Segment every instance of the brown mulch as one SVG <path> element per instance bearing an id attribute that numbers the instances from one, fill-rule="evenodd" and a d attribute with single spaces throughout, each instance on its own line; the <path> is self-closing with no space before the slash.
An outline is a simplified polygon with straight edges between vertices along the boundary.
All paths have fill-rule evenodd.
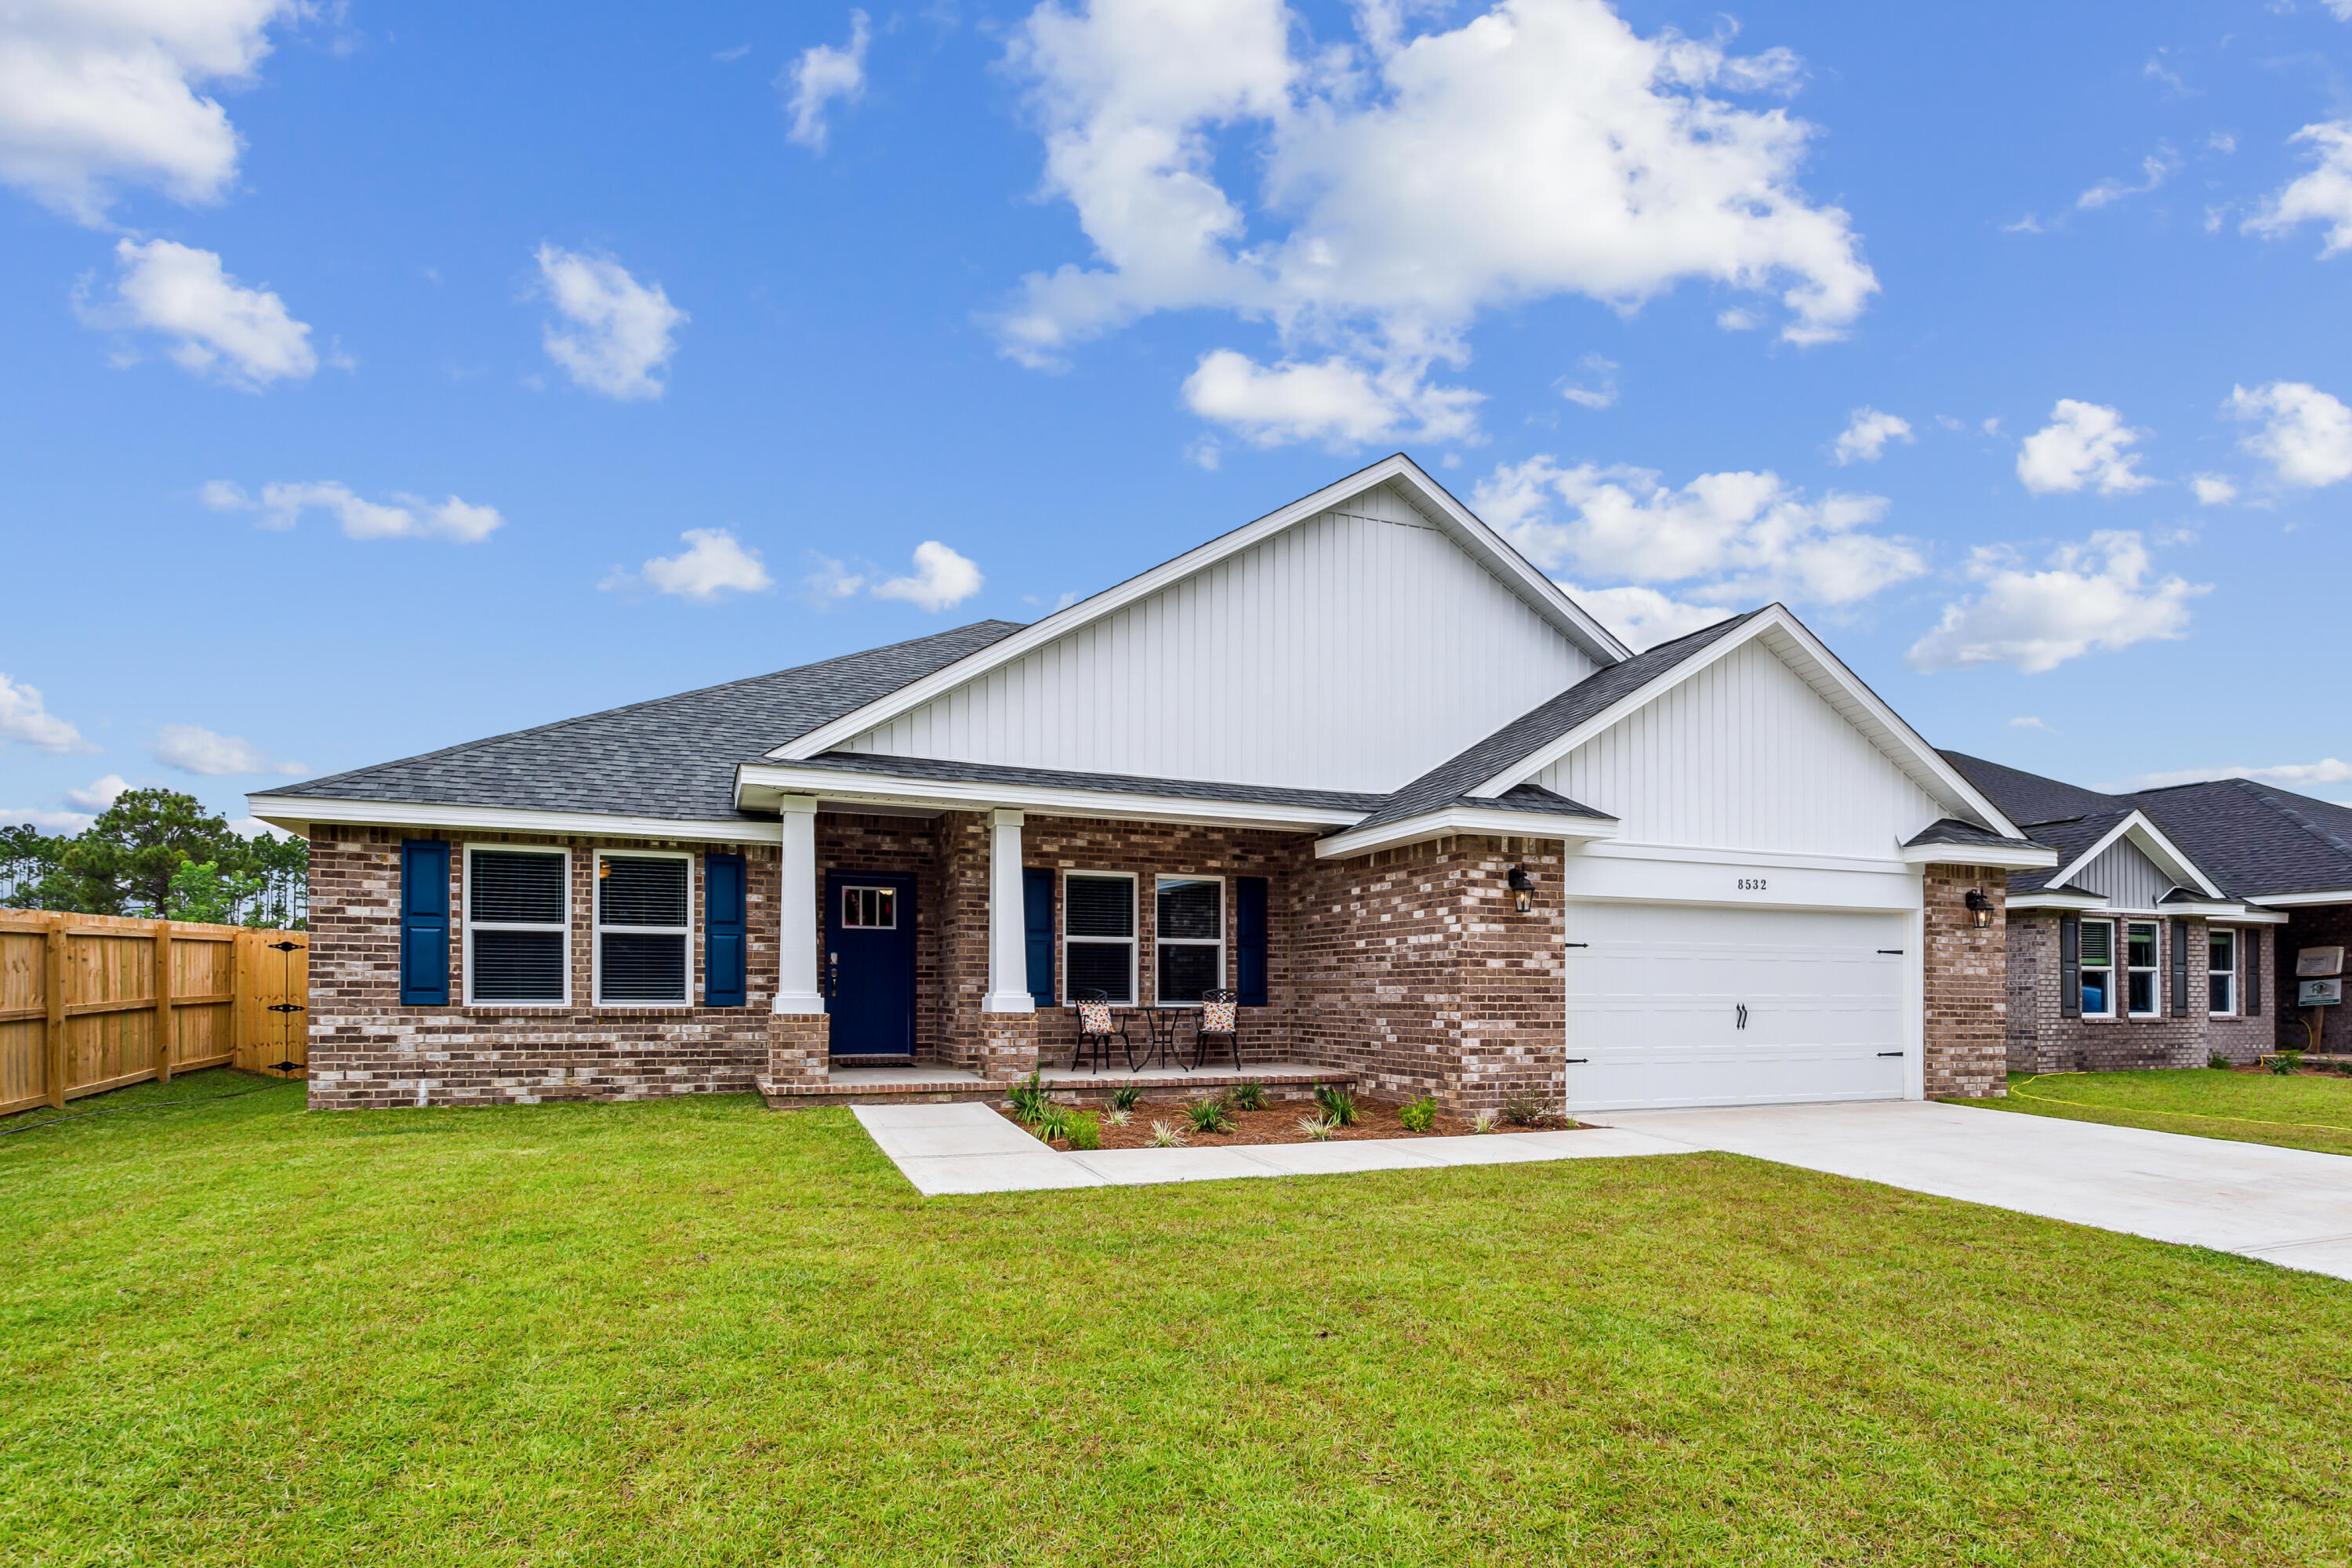
<path id="1" fill-rule="evenodd" d="M 1297 1123 L 1319 1112 L 1312 1100 L 1269 1100 L 1267 1109 L 1252 1112 L 1227 1108 L 1234 1131 L 1222 1135 L 1194 1131 L 1187 1116 L 1188 1100 L 1146 1100 L 1135 1105 L 1126 1126 L 1111 1126 L 1107 1108 L 1085 1108 L 1099 1123 L 1103 1149 L 1150 1147 L 1153 1121 L 1164 1121 L 1179 1130 L 1190 1148 L 1311 1142 Z M 1407 1131 L 1399 1119 L 1400 1105 L 1360 1096 L 1355 1099 L 1360 1119 L 1351 1126 L 1333 1130 L 1329 1142 L 1466 1135 L 1475 1131 L 1471 1118 L 1440 1112 L 1429 1131 L 1421 1134 Z M 1503 1132 L 1572 1127 L 1576 1124 L 1559 1115 L 1549 1115 L 1535 1130 L 1498 1121 L 1494 1131 Z M 1055 1141 L 1051 1147 L 1067 1151 L 1067 1141 Z M 1000 1113 L 1013 1121 L 1011 1111 L 1000 1107 Z"/>

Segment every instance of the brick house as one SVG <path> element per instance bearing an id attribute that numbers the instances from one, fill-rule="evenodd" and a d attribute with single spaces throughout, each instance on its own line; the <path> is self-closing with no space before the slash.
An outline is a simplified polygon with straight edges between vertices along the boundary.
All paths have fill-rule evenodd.
<path id="1" fill-rule="evenodd" d="M 2061 865 L 2011 873 L 2007 897 L 2010 1065 L 2017 1072 L 2205 1066 L 2213 1055 L 2242 1063 L 2281 1048 L 2352 1051 L 2335 1006 L 2300 1006 L 2298 969 L 2333 978 L 2352 934 L 2352 810 L 2236 779 L 2116 795 L 2102 794 L 1952 752 L 1946 756 L 2037 840 L 2059 849 Z"/>
<path id="2" fill-rule="evenodd" d="M 1319 1079 L 1475 1109 L 1525 1092 L 1572 1109 L 2000 1093 L 2007 1050 L 2005 948 L 1994 922 L 2009 872 L 2054 862 L 1782 607 L 1772 605 L 1636 655 L 1406 458 L 1396 456 L 1029 626 L 996 621 L 256 795 L 251 810 L 311 841 L 313 1107 L 486 1103 L 761 1089 L 777 1102 L 902 1094 L 990 1094 L 1036 1067 L 1075 1091 L 1208 1062 L 1297 1091 Z M 1144 1059 L 1075 1068 L 1083 998 L 1118 1008 Z M 1236 1041 L 1200 1039 L 1201 1005 L 1226 992 L 1240 1005 Z"/>

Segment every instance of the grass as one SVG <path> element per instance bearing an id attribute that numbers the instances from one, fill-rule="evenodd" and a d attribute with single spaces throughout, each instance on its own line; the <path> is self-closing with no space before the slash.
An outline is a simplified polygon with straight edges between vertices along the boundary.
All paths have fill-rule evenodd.
<path id="1" fill-rule="evenodd" d="M 2003 1100 L 1966 1102 L 2005 1110 L 2352 1155 L 2352 1077 L 2307 1073 L 2283 1076 L 2207 1069 L 2154 1070 L 2010 1077 L 2010 1095 Z"/>
<path id="2" fill-rule="evenodd" d="M 997 1563 L 2303 1563 L 2352 1558 L 2352 1495 L 2341 1461 L 2352 1402 L 2352 1286 L 2322 1278 L 1718 1154 L 920 1200 L 843 1110 L 769 1113 L 749 1097 L 486 1110 L 304 1115 L 298 1083 L 238 1098 L 0 1135 L 0 1558 L 13 1564 Z M 250 1086 L 215 1072 L 110 1098 L 120 1105 Z"/>

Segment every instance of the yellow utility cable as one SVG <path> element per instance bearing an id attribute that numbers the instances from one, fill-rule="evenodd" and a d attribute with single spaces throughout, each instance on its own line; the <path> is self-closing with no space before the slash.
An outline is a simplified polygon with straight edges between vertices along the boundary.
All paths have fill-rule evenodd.
<path id="1" fill-rule="evenodd" d="M 2220 1116 L 2166 1110 L 2147 1110 L 2107 1104 L 2074 1101 L 2027 1092 L 2022 1084 L 2012 1084 L 2009 1091 L 2021 1097 L 2082 1109 L 2105 1110 L 2122 1114 L 2168 1116 L 2310 1130 L 2321 1130 L 2352 1134 L 2352 1127 L 2297 1122 L 2259 1118 Z M 2033 1074 L 2023 1081 L 2030 1084 L 2048 1076 L 2084 1076 L 2078 1073 Z"/>

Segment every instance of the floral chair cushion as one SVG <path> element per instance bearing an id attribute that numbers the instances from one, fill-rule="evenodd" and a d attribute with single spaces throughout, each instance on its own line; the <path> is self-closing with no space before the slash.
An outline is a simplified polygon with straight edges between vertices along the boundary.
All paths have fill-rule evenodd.
<path id="1" fill-rule="evenodd" d="M 1110 1005 L 1106 1002 L 1080 1001 L 1076 1005 L 1082 1026 L 1082 1033 L 1088 1035 L 1102 1035 L 1113 1032 Z"/>
<path id="2" fill-rule="evenodd" d="M 1202 1003 L 1199 1029 L 1204 1034 L 1231 1034 L 1236 1029 L 1237 1004 L 1234 1002 L 1207 1001 Z"/>

